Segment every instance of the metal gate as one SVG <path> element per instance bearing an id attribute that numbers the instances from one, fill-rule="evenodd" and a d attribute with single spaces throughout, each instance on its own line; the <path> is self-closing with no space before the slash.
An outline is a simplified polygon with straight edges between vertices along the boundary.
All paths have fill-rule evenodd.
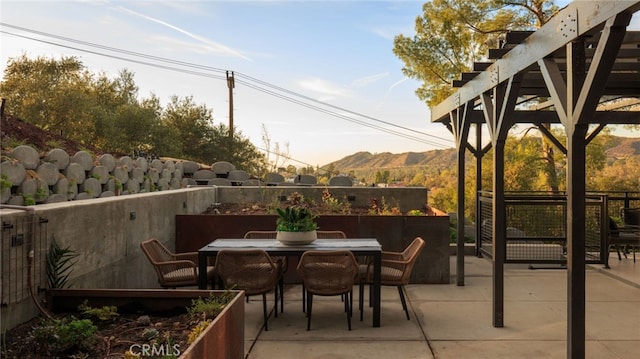
<path id="1" fill-rule="evenodd" d="M 0 240 L 0 304 L 4 307 L 28 299 L 30 295 L 29 286 L 31 282 L 34 293 L 37 293 L 38 289 L 46 286 L 46 256 L 48 248 L 47 239 L 47 219 L 30 214 L 7 220 L 2 220 L 2 224 Z M 32 281 L 28 282 L 31 275 Z"/>

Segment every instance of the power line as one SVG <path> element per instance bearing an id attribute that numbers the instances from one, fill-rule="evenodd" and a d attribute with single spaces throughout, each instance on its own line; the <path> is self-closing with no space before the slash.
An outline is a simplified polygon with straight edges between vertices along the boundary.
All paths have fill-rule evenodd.
<path id="1" fill-rule="evenodd" d="M 352 114 L 369 119 L 374 121 L 383 123 L 391 126 L 396 127 L 412 132 L 427 136 L 446 141 L 450 141 L 452 140 L 433 135 L 395 124 L 385 121 L 366 115 L 349 110 L 345 108 L 334 105 L 320 101 L 304 95 L 300 94 L 266 82 L 249 76 L 241 73 L 237 73 L 248 78 L 255 82 L 257 82 L 269 87 L 271 87 L 283 92 L 289 93 L 295 96 L 303 98 L 306 100 L 321 104 L 332 108 Z"/>
<path id="2" fill-rule="evenodd" d="M 271 95 L 299 105 L 305 107 L 336 117 L 367 127 L 408 139 L 438 147 L 443 145 L 431 141 L 406 134 L 382 127 L 364 122 L 326 109 L 321 108 L 317 106 L 299 101 L 275 92 L 263 89 L 249 83 L 239 80 L 235 81 L 248 87 L 253 88 Z"/>
<path id="3" fill-rule="evenodd" d="M 244 81 L 237 81 L 248 87 L 304 107 L 364 126 L 415 141 L 441 148 L 445 148 L 450 146 L 406 134 L 375 125 L 316 106 L 292 98 Z M 227 71 L 222 69 L 159 57 L 97 44 L 39 31 L 0 22 L 0 25 L 22 31 L 40 35 L 105 50 L 181 66 L 222 73 Z M 326 103 L 287 89 L 269 83 L 247 75 L 240 74 L 248 79 L 256 83 L 294 96 L 357 116 L 411 132 L 448 142 L 451 140 L 429 134 L 385 121 L 337 106 Z M 92 54 L 154 67 L 167 70 L 185 73 L 191 75 L 217 79 L 226 80 L 226 77 L 206 73 L 183 69 L 132 59 L 106 54 L 25 36 L 4 31 L 0 31 L 6 34 L 52 45 L 71 49 Z"/>

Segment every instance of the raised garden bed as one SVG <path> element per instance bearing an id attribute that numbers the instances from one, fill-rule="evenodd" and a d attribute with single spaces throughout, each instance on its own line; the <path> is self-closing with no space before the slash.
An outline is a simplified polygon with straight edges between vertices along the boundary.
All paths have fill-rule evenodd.
<path id="1" fill-rule="evenodd" d="M 49 309 L 60 323 L 68 323 L 72 315 L 76 320 L 69 325 L 61 326 L 51 325 L 52 330 L 61 330 L 63 340 L 65 335 L 76 336 L 88 340 L 80 345 L 72 345 L 66 355 L 84 355 L 88 357 L 122 357 L 151 356 L 169 358 L 244 358 L 244 291 L 173 290 L 79 289 L 57 289 L 47 291 L 47 302 Z M 47 350 L 55 349 L 54 343 L 42 343 L 43 338 L 47 338 L 49 333 L 40 330 L 34 338 L 34 327 L 42 326 L 44 317 L 34 319 L 9 331 L 5 337 L 6 347 L 3 345 L 3 357 L 16 358 L 46 356 L 50 355 Z M 226 306 L 207 324 L 201 325 L 200 330 L 193 330 L 200 321 L 185 310 L 198 298 L 203 298 L 226 296 Z M 104 320 L 92 320 L 98 330 L 90 337 L 81 332 L 92 326 L 91 322 L 83 321 L 82 315 L 86 316 L 87 312 L 78 310 L 81 305 L 92 308 L 116 307 L 118 315 Z M 188 343 L 188 336 L 192 335 L 192 342 Z M 88 349 L 85 344 L 92 344 Z"/>

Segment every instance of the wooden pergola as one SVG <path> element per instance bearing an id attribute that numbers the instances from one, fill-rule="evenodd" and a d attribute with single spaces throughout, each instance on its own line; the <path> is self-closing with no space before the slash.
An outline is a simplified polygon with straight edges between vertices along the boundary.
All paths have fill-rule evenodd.
<path id="1" fill-rule="evenodd" d="M 568 310 L 567 358 L 585 358 L 585 194 L 585 147 L 607 124 L 640 124 L 640 32 L 626 31 L 631 18 L 640 8 L 640 1 L 577 1 L 570 4 L 536 32 L 516 32 L 508 34 L 503 47 L 489 51 L 490 62 L 475 63 L 473 72 L 462 74 L 461 80 L 453 82 L 458 90 L 431 110 L 431 121 L 442 123 L 450 129 L 456 140 L 458 177 L 457 192 L 458 196 L 457 211 L 458 218 L 464 218 L 465 150 L 472 152 L 477 159 L 476 188 L 481 191 L 481 158 L 489 149 L 493 149 L 492 213 L 493 263 L 493 325 L 501 328 L 504 324 L 504 265 L 506 254 L 506 224 L 504 178 L 504 148 L 509 128 L 519 123 L 534 125 L 567 156 L 567 232 Z M 464 285 L 464 231 L 464 220 L 459 220 L 457 227 L 457 285 Z M 555 138 L 544 124 L 562 124 L 567 137 L 566 145 Z M 472 123 L 475 127 L 475 145 L 468 141 Z M 490 144 L 482 146 L 483 128 L 489 134 Z"/>

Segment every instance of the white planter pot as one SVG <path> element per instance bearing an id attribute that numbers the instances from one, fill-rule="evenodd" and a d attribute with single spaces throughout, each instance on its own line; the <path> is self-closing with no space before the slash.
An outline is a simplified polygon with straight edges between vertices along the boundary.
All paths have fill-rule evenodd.
<path id="1" fill-rule="evenodd" d="M 278 231 L 276 237 L 281 243 L 288 245 L 298 245 L 309 244 L 313 242 L 317 239 L 317 233 L 314 229 L 314 231 L 302 232 L 292 232 Z"/>

